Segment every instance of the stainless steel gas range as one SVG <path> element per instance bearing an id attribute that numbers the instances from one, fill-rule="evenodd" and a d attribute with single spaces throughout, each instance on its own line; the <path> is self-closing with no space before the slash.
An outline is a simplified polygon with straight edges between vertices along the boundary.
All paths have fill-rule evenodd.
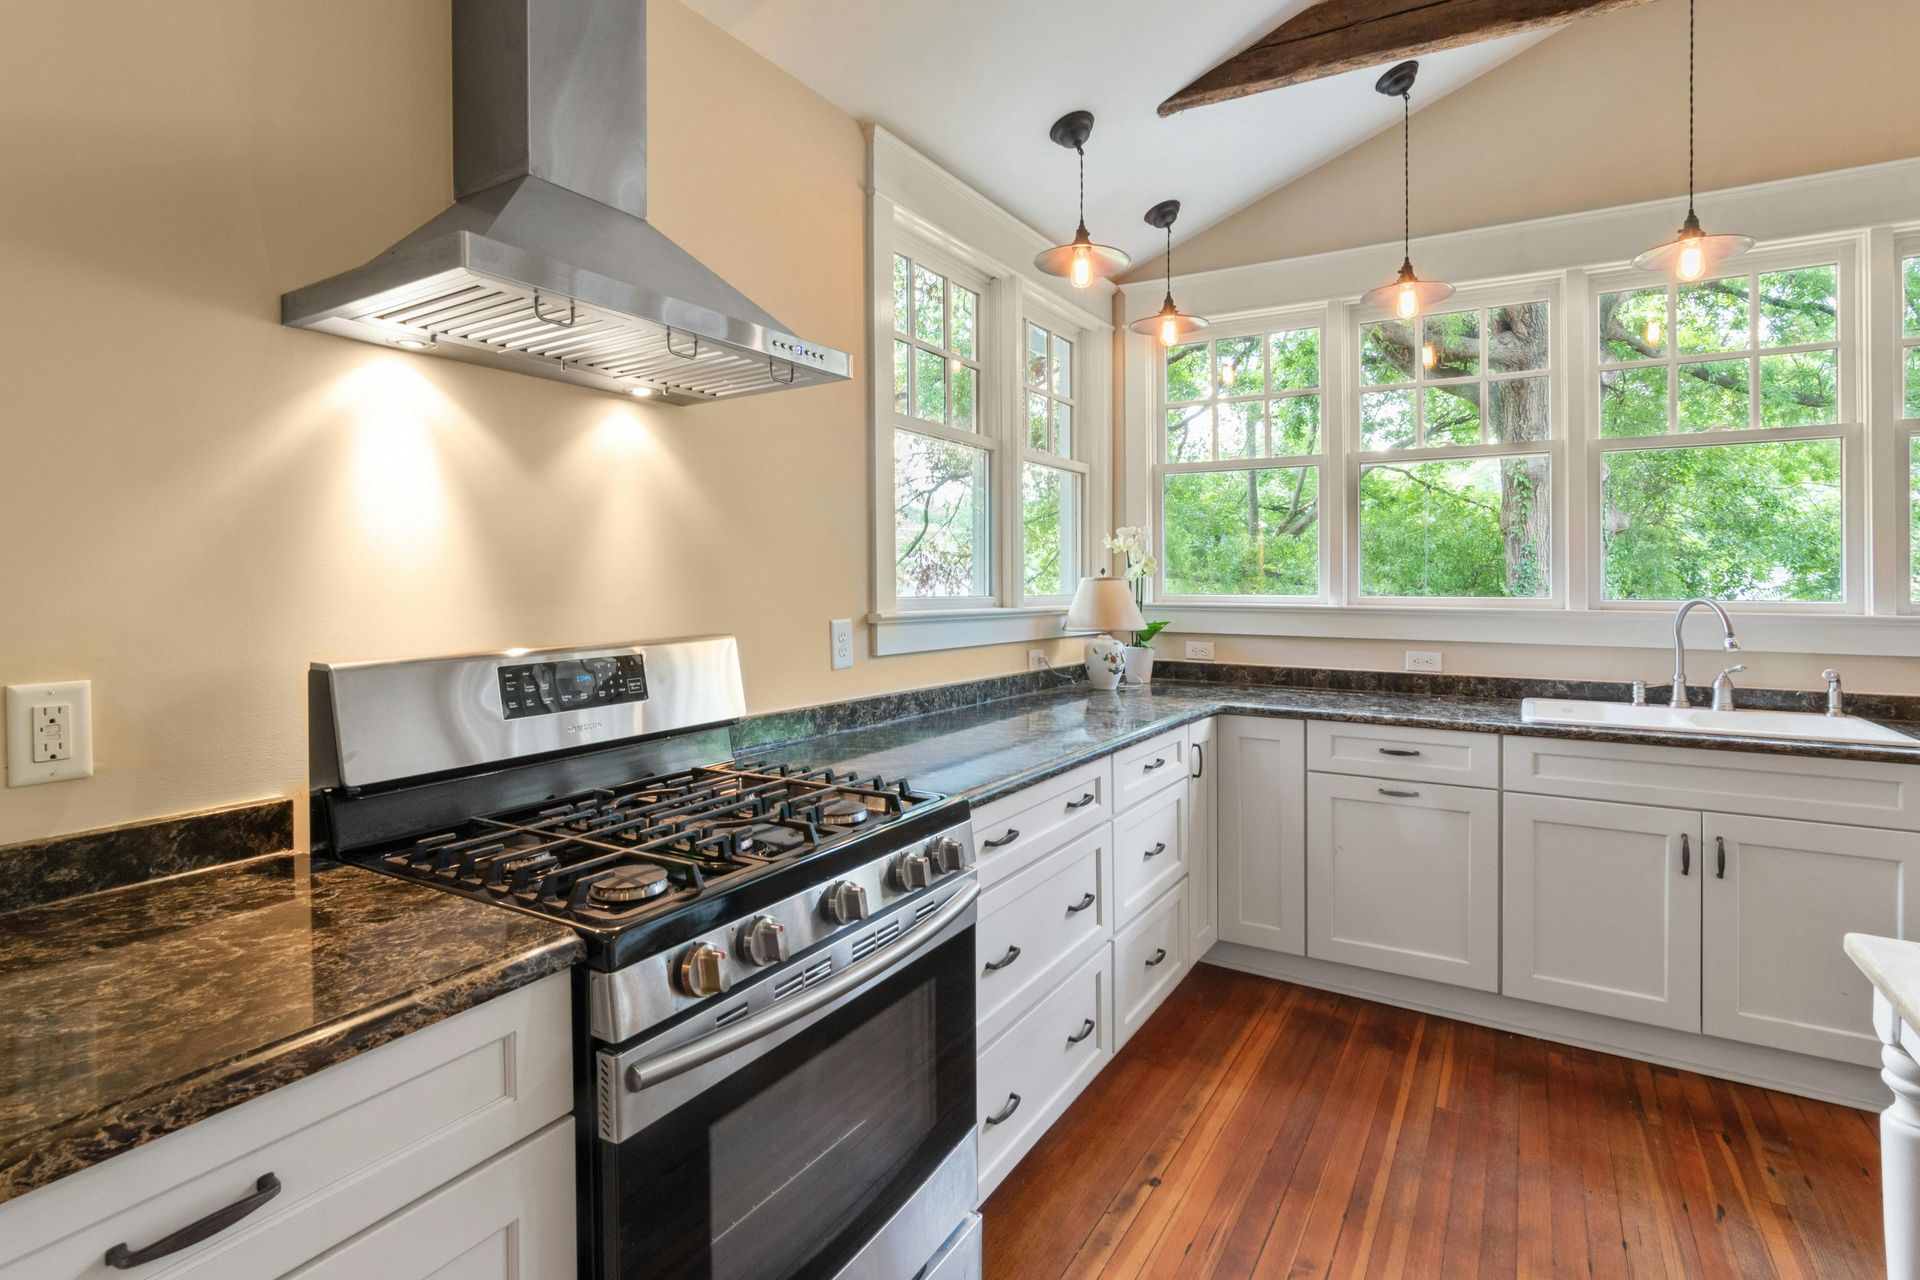
<path id="1" fill-rule="evenodd" d="M 745 707 L 736 646 L 731 638 L 314 667 L 309 680 L 314 851 L 573 927 L 589 953 L 575 983 L 582 1275 L 591 1279 L 794 1280 L 961 1280 L 981 1274 L 974 1113 L 974 848 L 966 803 L 917 791 L 908 782 L 735 755 L 729 730 Z"/>

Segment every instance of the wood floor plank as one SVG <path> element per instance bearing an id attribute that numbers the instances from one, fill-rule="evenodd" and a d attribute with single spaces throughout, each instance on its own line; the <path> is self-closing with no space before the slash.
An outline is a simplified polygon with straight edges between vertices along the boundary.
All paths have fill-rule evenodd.
<path id="1" fill-rule="evenodd" d="M 1870 1114 L 1200 965 L 1003 1183 L 985 1207 L 988 1280 L 1286 1276 L 1520 1276 L 1881 1277 L 1877 1124 Z"/>

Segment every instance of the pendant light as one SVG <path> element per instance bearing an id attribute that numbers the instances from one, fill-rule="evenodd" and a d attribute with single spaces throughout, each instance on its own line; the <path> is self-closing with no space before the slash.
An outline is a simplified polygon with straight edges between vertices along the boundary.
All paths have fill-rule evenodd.
<path id="1" fill-rule="evenodd" d="M 1695 166 L 1695 32 L 1694 0 L 1688 2 L 1688 211 L 1682 226 L 1673 240 L 1642 253 L 1632 263 L 1638 269 L 1666 274 L 1681 282 L 1697 281 L 1710 269 L 1725 263 L 1752 248 L 1753 238 L 1738 234 L 1708 234 L 1704 232 L 1694 209 Z"/>
<path id="2" fill-rule="evenodd" d="M 1363 296 L 1364 303 L 1390 310 L 1403 320 L 1412 320 L 1424 309 L 1453 295 L 1454 286 L 1443 282 L 1423 280 L 1415 274 L 1410 258 L 1410 94 L 1418 69 L 1418 62 L 1410 59 L 1391 68 L 1376 81 L 1376 91 L 1385 96 L 1402 98 L 1403 102 L 1403 263 L 1394 282 L 1371 291 Z"/>
<path id="3" fill-rule="evenodd" d="M 1091 133 L 1094 119 L 1089 111 L 1070 112 L 1055 122 L 1050 131 L 1051 141 L 1075 152 L 1079 159 L 1080 181 L 1080 219 L 1074 239 L 1070 244 L 1055 246 L 1035 255 L 1034 264 L 1041 271 L 1066 278 L 1077 288 L 1087 288 L 1096 280 L 1118 275 L 1130 265 L 1131 258 L 1118 248 L 1093 243 L 1085 223 L 1084 214 L 1085 167 L 1084 146 Z"/>
<path id="4" fill-rule="evenodd" d="M 1171 347 L 1208 326 L 1208 320 L 1180 313 L 1171 296 L 1171 228 L 1177 218 L 1181 206 L 1179 200 L 1167 200 L 1154 205 L 1143 217 L 1150 226 L 1166 231 L 1166 296 L 1162 307 L 1156 314 L 1132 322 L 1129 327 L 1133 332 L 1149 335 L 1157 335 L 1164 346 Z"/>

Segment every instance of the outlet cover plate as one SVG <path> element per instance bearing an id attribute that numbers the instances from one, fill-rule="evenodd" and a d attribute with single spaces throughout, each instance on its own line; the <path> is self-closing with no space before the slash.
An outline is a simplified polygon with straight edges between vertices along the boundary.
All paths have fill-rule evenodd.
<path id="1" fill-rule="evenodd" d="M 1185 659 L 1193 661 L 1214 661 L 1214 643 L 1210 641 L 1194 641 L 1190 640 L 1185 642 Z"/>
<path id="2" fill-rule="evenodd" d="M 1437 651 L 1405 651 L 1405 671 L 1412 672 L 1437 673 L 1442 671 L 1442 654 Z"/>
<path id="3" fill-rule="evenodd" d="M 852 623 L 850 619 L 832 620 L 830 626 L 831 668 L 836 670 L 850 668 L 853 664 Z"/>
<path id="4" fill-rule="evenodd" d="M 93 776 L 90 680 L 16 685 L 6 686 L 7 786 L 18 787 Z M 35 763 L 33 748 L 33 708 L 48 704 L 66 704 L 70 707 L 65 742 L 66 758 Z"/>
<path id="5" fill-rule="evenodd" d="M 1037 648 L 1030 648 L 1027 652 L 1027 662 L 1028 670 L 1032 671 L 1047 670 L 1050 666 L 1046 650 Z"/>

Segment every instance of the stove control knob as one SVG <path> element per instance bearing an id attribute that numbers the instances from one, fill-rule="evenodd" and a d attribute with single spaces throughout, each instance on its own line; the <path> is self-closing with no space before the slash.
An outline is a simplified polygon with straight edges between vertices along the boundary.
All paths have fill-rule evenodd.
<path id="1" fill-rule="evenodd" d="M 868 897 L 864 887 L 850 881 L 840 881 L 830 887 L 822 899 L 822 907 L 828 918 L 838 924 L 845 925 L 866 918 L 869 913 Z"/>
<path id="2" fill-rule="evenodd" d="M 740 929 L 738 950 L 752 965 L 765 966 L 786 961 L 789 957 L 789 945 L 785 927 L 771 916 L 761 915 L 751 920 Z"/>
<path id="3" fill-rule="evenodd" d="M 955 837 L 943 836 L 932 840 L 927 849 L 927 854 L 937 874 L 945 875 L 965 870 L 971 861 L 967 843 Z"/>
<path id="4" fill-rule="evenodd" d="M 937 873 L 928 855 L 920 853 L 906 853 L 897 858 L 892 865 L 891 872 L 894 885 L 903 892 L 912 892 L 930 887 Z"/>
<path id="5" fill-rule="evenodd" d="M 717 947 L 706 943 L 701 943 L 684 952 L 675 963 L 673 972 L 676 984 L 684 994 L 696 997 L 706 997 L 723 993 L 730 988 L 731 980 L 727 970 L 727 955 Z"/>

